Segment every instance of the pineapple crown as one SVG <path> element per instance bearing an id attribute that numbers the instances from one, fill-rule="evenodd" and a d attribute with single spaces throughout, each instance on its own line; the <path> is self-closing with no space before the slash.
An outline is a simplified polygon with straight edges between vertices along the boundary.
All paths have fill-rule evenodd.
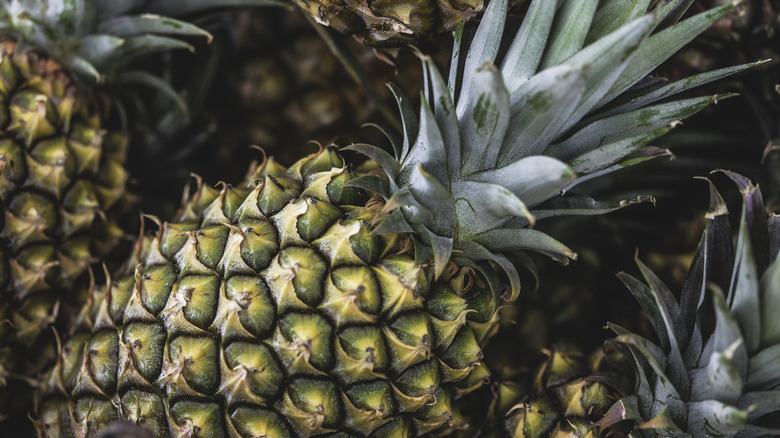
<path id="1" fill-rule="evenodd" d="M 650 198 L 642 197 L 608 203 L 568 192 L 586 180 L 656 157 L 669 155 L 668 151 L 647 145 L 687 117 L 692 115 L 724 96 L 709 96 L 677 100 L 667 99 L 682 91 L 739 72 L 756 64 L 735 66 L 668 83 L 646 78 L 655 68 L 735 6 L 730 3 L 677 22 L 692 2 L 686 1 L 566 0 L 562 1 L 532 0 L 523 22 L 506 53 L 499 52 L 506 19 L 508 0 L 492 0 L 472 37 L 462 24 L 456 32 L 449 77 L 446 83 L 430 59 L 422 56 L 425 81 L 419 119 L 398 88 L 391 86 L 400 110 L 404 131 L 402 140 L 389 134 L 395 157 L 374 146 L 359 144 L 345 148 L 367 155 L 379 164 L 388 177 L 364 176 L 349 183 L 382 195 L 388 215 L 376 233 L 413 233 L 418 261 L 434 258 L 436 275 L 441 274 L 449 260 L 477 268 L 489 277 L 489 269 L 480 269 L 476 262 L 498 263 L 511 281 L 510 299 L 516 298 L 520 288 L 518 272 L 509 257 L 534 271 L 522 250 L 538 251 L 563 263 L 576 256 L 570 249 L 546 234 L 525 227 L 551 216 L 601 214 Z"/>
<path id="2" fill-rule="evenodd" d="M 197 26 L 176 18 L 202 13 L 211 8 L 235 6 L 265 5 L 271 4 L 273 0 L 243 0 L 215 1 L 170 0 L 153 2 L 148 0 L 7 0 L 0 10 L 0 33 L 7 33 L 23 44 L 42 51 L 56 59 L 84 84 L 104 81 L 107 76 L 113 81 L 128 83 L 142 83 L 172 93 L 162 81 L 148 74 L 126 70 L 128 63 L 140 55 L 176 49 L 195 50 L 185 39 L 189 37 L 204 37 L 210 41 L 212 35 Z"/>
<path id="3" fill-rule="evenodd" d="M 780 325 L 776 316 L 780 310 L 780 260 L 777 256 L 780 243 L 780 215 L 767 216 L 760 190 L 740 174 L 724 171 L 739 188 L 743 198 L 736 248 L 733 243 L 726 205 L 714 185 L 710 182 L 711 199 L 707 224 L 678 302 L 668 288 L 641 262 L 636 260 L 646 284 L 623 272 L 619 276 L 643 307 L 659 338 L 659 345 L 615 325 L 610 326 L 618 335 L 614 341 L 627 347 L 634 357 L 637 386 L 634 393 L 617 402 L 602 422 L 603 428 L 626 419 L 640 423 L 639 427 L 666 433 L 700 436 L 777 436 L 780 430 L 762 422 L 762 417 L 780 411 Z"/>

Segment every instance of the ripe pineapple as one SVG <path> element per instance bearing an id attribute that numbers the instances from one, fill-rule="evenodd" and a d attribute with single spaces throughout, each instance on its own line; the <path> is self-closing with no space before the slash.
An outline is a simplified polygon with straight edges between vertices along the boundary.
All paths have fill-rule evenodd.
<path id="1" fill-rule="evenodd" d="M 309 436 L 331 434 L 408 436 L 447 431 L 462 424 L 455 400 L 486 381 L 481 349 L 495 329 L 501 302 L 514 300 L 520 290 L 518 267 L 527 266 L 525 251 L 537 251 L 565 263 L 576 255 L 551 237 L 526 227 L 538 219 L 565 214 L 598 214 L 627 205 L 562 194 L 582 180 L 639 162 L 657 151 L 642 147 L 668 130 L 670 124 L 711 104 L 712 96 L 654 105 L 656 99 L 673 94 L 680 84 L 630 96 L 622 94 L 679 47 L 731 8 L 724 6 L 654 33 L 659 22 L 669 18 L 682 2 L 672 2 L 657 15 L 611 3 L 589 17 L 575 11 L 576 0 L 560 10 L 547 0 L 535 0 L 501 65 L 495 66 L 508 2 L 492 1 L 466 52 L 461 53 L 458 37 L 448 85 L 428 58 L 424 58 L 425 92 L 418 119 L 405 96 L 397 95 L 404 126 L 402 139 L 390 135 L 395 155 L 362 143 L 345 149 L 367 155 L 375 161 L 360 168 L 345 165 L 335 148 L 326 148 L 286 168 L 266 159 L 238 187 L 199 185 L 176 220 L 159 224 L 155 235 L 141 237 L 126 270 L 89 292 L 90 300 L 63 340 L 58 360 L 40 383 L 36 423 L 42 436 L 92 435 L 116 420 L 130 420 L 160 436 Z M 565 29 L 583 27 L 586 32 L 574 39 Z"/>
<path id="2" fill-rule="evenodd" d="M 88 266 L 111 249 L 123 233 L 116 223 L 129 204 L 130 197 L 125 190 L 127 175 L 124 164 L 128 141 L 121 127 L 109 117 L 120 102 L 106 90 L 114 84 L 155 83 L 161 82 L 138 70 L 128 70 L 130 61 L 139 54 L 193 47 L 179 38 L 208 36 L 202 29 L 170 17 L 151 15 L 138 1 L 96 0 L 65 1 L 9 0 L 0 5 L 0 196 L 2 208 L 2 227 L 0 233 L 0 412 L 0 419 L 8 413 L 11 391 L 5 386 L 39 371 L 49 350 L 54 353 L 53 343 L 48 344 L 49 329 L 66 306 L 82 307 L 77 297 L 66 292 L 85 276 Z M 39 354 L 27 354 L 33 346 Z M 160 84 L 161 91 L 173 92 Z"/>
<path id="3" fill-rule="evenodd" d="M 12 318 L 16 336 L 31 343 L 43 327 L 35 314 L 53 312 L 52 301 L 36 295 L 52 293 L 54 285 L 61 284 L 63 288 L 69 288 L 94 257 L 93 251 L 103 255 L 106 248 L 97 247 L 111 244 L 111 240 L 92 242 L 104 214 L 122 197 L 127 176 L 122 164 L 125 153 L 125 138 L 116 132 L 108 132 L 102 125 L 100 104 L 77 95 L 76 85 L 55 60 L 21 48 L 13 41 L 5 40 L 0 43 L 3 89 L 3 133 L 0 137 L 2 176 L 2 194 L 4 215 L 2 272 L 4 293 L 19 314 Z M 30 320 L 21 315 L 29 312 Z"/>
<path id="4" fill-rule="evenodd" d="M 777 436 L 780 432 L 780 374 L 777 367 L 780 351 L 780 330 L 776 319 L 780 306 L 780 259 L 777 255 L 780 244 L 780 216 L 766 214 L 760 190 L 737 173 L 725 172 L 739 187 L 743 200 L 738 237 L 734 248 L 726 204 L 712 184 L 707 226 L 679 301 L 647 267 L 637 260 L 646 284 L 626 274 L 619 276 L 644 308 L 658 335 L 658 344 L 613 325 L 613 329 L 618 335 L 615 341 L 627 347 L 633 356 L 637 387 L 613 407 L 601 423 L 605 428 L 625 421 L 647 432 L 698 437 L 713 436 Z"/>

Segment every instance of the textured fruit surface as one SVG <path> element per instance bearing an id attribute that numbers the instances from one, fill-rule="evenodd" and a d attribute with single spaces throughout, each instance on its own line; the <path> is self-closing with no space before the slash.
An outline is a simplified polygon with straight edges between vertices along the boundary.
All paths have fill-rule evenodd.
<path id="1" fill-rule="evenodd" d="M 16 392 L 15 385 L 25 386 L 54 357 L 55 345 L 52 324 L 65 325 L 83 305 L 87 295 L 74 294 L 74 285 L 89 282 L 88 267 L 113 250 L 123 233 L 118 225 L 137 214 L 127 214 L 134 205 L 134 196 L 125 191 L 126 118 L 144 111 L 149 102 L 138 94 L 139 88 L 151 88 L 167 99 L 160 106 L 169 109 L 180 101 L 169 84 L 140 67 L 142 55 L 194 47 L 184 40 L 200 41 L 212 38 L 204 29 L 171 17 L 193 14 L 216 5 L 205 2 L 151 2 L 131 0 L 10 0 L 0 3 L 0 197 L 2 204 L 0 229 L 0 398 L 25 403 L 31 390 Z M 14 423 L 29 423 L 25 417 L 31 405 L 13 416 Z M 237 0 L 230 5 L 258 3 L 252 0 Z M 0 406 L 0 419 L 9 413 L 5 405 Z"/>
<path id="2" fill-rule="evenodd" d="M 116 278 L 106 287 L 92 291 L 90 303 L 79 322 L 81 330 L 64 343 L 58 363 L 44 382 L 40 406 L 40 430 L 48 436 L 77 436 L 79 430 L 92 433 L 118 418 L 135 421 L 161 437 L 199 430 L 197 436 L 256 436 L 317 435 L 340 430 L 355 435 L 408 433 L 415 435 L 455 425 L 458 419 L 451 400 L 476 385 L 469 377 L 478 374 L 481 348 L 495 325 L 497 298 L 469 269 L 451 264 L 447 273 L 434 282 L 430 267 L 416 266 L 403 235 L 371 236 L 372 224 L 381 212 L 378 205 L 365 207 L 360 191 L 343 185 L 353 177 L 333 150 L 325 150 L 284 170 L 270 161 L 256 170 L 249 188 L 223 186 L 220 191 L 203 185 L 186 205 L 179 222 L 161 224 L 157 235 L 142 240 L 134 275 Z"/>
<path id="3" fill-rule="evenodd" d="M 545 359 L 540 366 L 529 388 L 512 381 L 502 382 L 492 407 L 497 418 L 501 421 L 508 435 L 515 438 L 530 437 L 601 436 L 597 422 L 620 396 L 616 389 L 631 383 L 625 379 L 631 375 L 630 364 L 622 354 L 613 348 L 606 346 L 595 350 L 589 357 L 572 348 L 543 349 Z"/>
<path id="4" fill-rule="evenodd" d="M 128 199 L 124 187 L 127 175 L 123 167 L 126 141 L 120 133 L 107 131 L 101 124 L 102 114 L 100 102 L 85 99 L 58 63 L 33 51 L 21 50 L 9 39 L 0 42 L 0 126 L 0 196 L 2 208 L 2 230 L 0 234 L 0 306 L 3 314 L 0 332 L 0 376 L 28 374 L 42 365 L 46 356 L 45 348 L 36 358 L 25 353 L 40 337 L 56 319 L 60 309 L 70 304 L 66 292 L 87 269 L 94 259 L 107 253 L 122 234 L 116 225 L 117 215 Z M 0 386 L 8 382 L 0 377 Z"/>
<path id="5" fill-rule="evenodd" d="M 417 0 L 376 0 L 372 1 L 360 0 L 292 0 L 321 24 L 330 26 L 341 32 L 353 34 L 375 45 L 404 45 L 412 41 L 426 40 L 454 29 L 460 24 L 477 15 L 483 8 L 484 2 L 480 0 L 449 1 Z"/>

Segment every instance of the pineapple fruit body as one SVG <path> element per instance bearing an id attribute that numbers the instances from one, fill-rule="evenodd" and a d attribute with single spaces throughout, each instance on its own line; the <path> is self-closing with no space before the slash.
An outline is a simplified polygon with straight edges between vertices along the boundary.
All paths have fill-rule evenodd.
<path id="1" fill-rule="evenodd" d="M 326 145 L 335 138 L 340 145 L 361 142 L 374 144 L 384 140 L 378 132 L 362 128 L 366 123 L 380 121 L 382 116 L 368 90 L 357 87 L 337 56 L 331 50 L 300 11 L 273 10 L 263 9 L 261 14 L 242 14 L 233 22 L 238 46 L 230 66 L 232 74 L 230 80 L 238 101 L 230 106 L 231 116 L 241 121 L 241 130 L 230 131 L 232 150 L 222 150 L 224 167 L 229 168 L 230 158 L 244 150 L 247 144 L 259 145 L 282 162 L 291 163 L 300 158 L 300 151 L 289 145 L 303 145 L 314 140 Z M 399 83 L 412 93 L 416 92 L 422 79 L 418 60 L 411 55 L 396 57 L 394 67 L 378 58 L 373 50 L 358 43 L 342 38 L 344 44 L 355 57 L 383 101 L 393 99 L 385 84 L 390 81 Z"/>
<path id="2" fill-rule="evenodd" d="M 135 200 L 125 189 L 127 173 L 124 167 L 128 140 L 121 122 L 131 111 L 122 102 L 122 93 L 135 94 L 137 86 L 150 87 L 169 97 L 176 94 L 167 83 L 133 63 L 141 55 L 179 49 L 194 49 L 184 38 L 212 38 L 207 32 L 192 24 L 174 18 L 217 6 L 215 2 L 153 2 L 130 0 L 6 0 L 0 6 L 0 197 L 2 208 L 0 223 L 0 400 L 0 419 L 8 415 L 13 385 L 26 385 L 56 354 L 52 325 L 67 325 L 74 312 L 82 307 L 87 296 L 73 293 L 79 283 L 89 282 L 88 267 L 111 251 L 123 233 L 118 224 Z M 149 103 L 132 95 L 134 108 Z M 259 2 L 255 0 L 231 2 L 232 6 Z M 23 402 L 28 390 L 14 400 Z M 179 102 L 170 98 L 163 106 Z"/>
<path id="3" fill-rule="evenodd" d="M 309 436 L 341 431 L 351 436 L 419 435 L 458 424 L 452 401 L 481 383 L 471 379 L 480 365 L 481 349 L 495 327 L 498 298 L 467 268 L 451 264 L 446 274 L 434 281 L 431 267 L 417 266 L 403 235 L 373 236 L 373 225 L 382 209 L 366 206 L 359 190 L 343 185 L 354 177 L 330 149 L 283 169 L 271 161 L 258 168 L 248 188 L 202 186 L 187 204 L 179 222 L 161 224 L 155 236 L 141 240 L 134 274 L 116 278 L 105 287 L 91 291 L 90 307 L 84 309 L 78 331 L 65 342 L 57 365 L 44 380 L 40 402 L 40 429 L 47 436 L 76 436 L 82 431 L 93 433 L 116 419 L 140 421 L 158 437 L 198 430 L 197 436 Z"/>
<path id="4" fill-rule="evenodd" d="M 601 436 L 598 422 L 621 395 L 616 389 L 626 386 L 626 379 L 631 373 L 630 365 L 619 351 L 607 345 L 595 350 L 589 357 L 572 348 L 544 349 L 545 358 L 532 382 L 530 390 L 525 389 L 516 382 L 502 382 L 493 405 L 496 417 L 502 421 L 507 435 L 514 438 L 535 437 L 596 437 Z M 514 405 L 509 404 L 514 400 L 519 402 Z"/>
<path id="5" fill-rule="evenodd" d="M 292 0 L 301 8 L 319 23 L 329 26 L 341 32 L 354 35 L 374 45 L 386 46 L 390 45 L 401 46 L 414 41 L 429 40 L 437 36 L 453 30 L 460 24 L 477 15 L 484 7 L 484 0 L 444 1 L 422 0 L 381 0 L 377 1 L 355 0 Z"/>
<path id="6" fill-rule="evenodd" d="M 123 166 L 126 154 L 126 138 L 120 132 L 107 130 L 103 125 L 101 102 L 85 97 L 57 62 L 35 51 L 20 49 L 15 42 L 6 39 L 0 42 L 0 98 L 2 102 L 0 117 L 0 197 L 2 208 L 2 230 L 0 234 L 0 304 L 2 311 L 0 335 L 0 374 L 0 387 L 4 387 L 13 376 L 29 375 L 39 370 L 54 350 L 40 341 L 50 338 L 49 326 L 55 322 L 62 308 L 79 306 L 77 297 L 66 294 L 86 272 L 88 266 L 99 257 L 106 255 L 122 235 L 117 218 L 132 200 L 125 190 L 127 174 Z M 41 348 L 36 358 L 29 357 L 27 351 L 33 344 Z"/>

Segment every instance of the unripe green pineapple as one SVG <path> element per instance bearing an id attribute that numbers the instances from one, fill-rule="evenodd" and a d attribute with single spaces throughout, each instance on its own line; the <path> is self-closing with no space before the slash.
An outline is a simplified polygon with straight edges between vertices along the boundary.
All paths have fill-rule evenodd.
<path id="1" fill-rule="evenodd" d="M 324 149 L 285 168 L 267 159 L 237 186 L 200 184 L 173 222 L 158 221 L 154 235 L 142 235 L 125 271 L 111 276 L 104 287 L 89 289 L 89 302 L 63 335 L 58 360 L 40 383 L 35 417 L 41 436 L 91 436 L 119 419 L 134 422 L 160 436 L 412 436 L 448 432 L 463 425 L 456 400 L 486 382 L 481 349 L 496 329 L 498 307 L 520 293 L 519 269 L 529 266 L 526 251 L 536 251 L 564 263 L 577 256 L 559 241 L 528 227 L 538 219 L 567 214 L 598 214 L 628 205 L 631 201 L 601 202 L 566 191 L 585 179 L 639 162 L 649 154 L 642 147 L 668 130 L 671 123 L 711 104 L 712 96 L 654 104 L 656 98 L 675 94 L 668 88 L 629 98 L 621 93 L 654 68 L 653 62 L 632 63 L 632 56 L 651 53 L 658 62 L 730 8 L 724 6 L 673 26 L 674 33 L 653 32 L 662 16 L 610 7 L 596 20 L 569 11 L 561 16 L 553 3 L 535 0 L 502 64 L 494 65 L 501 40 L 508 2 L 492 2 L 467 51 L 456 48 L 449 84 L 424 56 L 425 90 L 418 118 L 407 98 L 394 88 L 405 128 L 402 139 L 389 134 L 395 157 L 375 146 L 356 144 L 344 149 L 370 156 L 374 161 L 358 168 L 345 164 L 334 148 Z M 570 39 L 566 28 L 585 25 L 581 38 Z M 587 27 L 592 23 L 619 23 L 619 27 Z M 556 17 L 569 25 L 551 26 Z M 593 43 L 584 48 L 587 33 Z"/>
<path id="2" fill-rule="evenodd" d="M 107 131 L 102 125 L 100 104 L 78 95 L 77 86 L 55 61 L 28 50 L 19 50 L 16 43 L 6 40 L 0 44 L 2 77 L 2 122 L 4 135 L 0 136 L 0 190 L 4 211 L 2 237 L 5 243 L 2 265 L 3 288 L 15 312 L 12 319 L 15 334 L 22 342 L 32 342 L 47 325 L 36 318 L 35 306 L 44 306 L 55 316 L 54 304 L 59 297 L 41 298 L 36 294 L 52 294 L 54 287 L 69 288 L 95 257 L 105 254 L 119 236 L 109 221 L 116 220 L 106 214 L 124 194 L 124 186 L 127 176 L 122 164 L 125 158 L 126 140 L 121 134 Z"/>
<path id="3" fill-rule="evenodd" d="M 231 82 L 239 100 L 231 109 L 233 117 L 240 118 L 242 130 L 230 131 L 237 149 L 244 150 L 246 144 L 258 145 L 284 162 L 294 162 L 301 152 L 290 145 L 304 145 L 311 140 L 326 144 L 335 140 L 341 145 L 358 141 L 372 143 L 367 136 L 378 142 L 383 140 L 380 134 L 374 130 L 360 128 L 366 123 L 382 121 L 382 117 L 372 92 L 358 87 L 339 60 L 300 11 L 262 9 L 253 14 L 244 14 L 236 20 L 236 37 L 238 49 L 231 66 Z M 344 39 L 343 44 L 349 48 L 382 100 L 387 102 L 393 98 L 385 84 L 391 80 L 406 85 L 410 92 L 416 91 L 422 78 L 417 59 L 411 55 L 398 57 L 394 67 L 379 59 L 371 49 L 356 42 Z M 228 162 L 232 155 L 229 151 L 223 151 L 224 161 Z"/>

